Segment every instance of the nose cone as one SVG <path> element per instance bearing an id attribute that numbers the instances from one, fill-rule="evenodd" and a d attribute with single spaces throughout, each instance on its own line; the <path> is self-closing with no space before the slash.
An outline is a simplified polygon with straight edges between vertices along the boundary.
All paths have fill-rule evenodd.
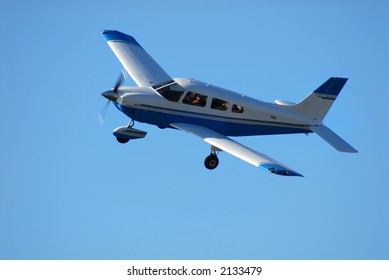
<path id="1" fill-rule="evenodd" d="M 117 92 L 111 91 L 107 91 L 101 94 L 101 95 L 108 99 L 108 100 L 116 102 L 119 96 Z"/>

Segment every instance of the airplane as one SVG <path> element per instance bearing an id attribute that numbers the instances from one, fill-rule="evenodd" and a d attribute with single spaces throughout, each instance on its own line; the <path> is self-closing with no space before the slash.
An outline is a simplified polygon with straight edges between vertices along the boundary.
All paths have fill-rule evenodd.
<path id="1" fill-rule="evenodd" d="M 131 76 L 137 87 L 121 86 L 124 79 L 124 72 L 120 77 L 112 89 L 101 94 L 116 106 L 115 107 L 130 118 L 129 124 L 115 129 L 113 133 L 119 143 L 125 143 L 132 139 L 144 138 L 148 132 L 133 128 L 135 121 L 154 125 L 160 128 L 168 128 L 177 129 L 191 134 L 210 144 L 211 152 L 204 160 L 205 167 L 211 170 L 216 168 L 219 164 L 218 153 L 224 151 L 238 158 L 273 174 L 288 176 L 304 176 L 299 173 L 263 154 L 241 144 L 227 136 L 244 136 L 303 133 L 308 134 L 314 132 L 340 152 L 357 153 L 357 151 L 322 122 L 324 118 L 348 79 L 337 77 L 330 78 L 300 102 L 296 103 L 278 100 L 273 103 L 264 102 L 245 95 L 190 78 L 172 78 L 143 48 L 132 36 L 115 30 L 105 30 L 102 34 L 127 73 Z"/>

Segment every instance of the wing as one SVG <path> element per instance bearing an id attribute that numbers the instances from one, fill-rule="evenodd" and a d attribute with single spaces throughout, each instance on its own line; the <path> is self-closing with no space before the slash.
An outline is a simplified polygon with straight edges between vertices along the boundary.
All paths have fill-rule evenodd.
<path id="1" fill-rule="evenodd" d="M 148 87 L 157 84 L 168 81 L 172 79 L 155 61 L 138 43 L 132 36 L 117 31 L 107 30 L 102 33 L 106 39 L 108 44 L 126 70 L 138 86 Z"/>
<path id="2" fill-rule="evenodd" d="M 255 166 L 259 167 L 269 172 L 280 175 L 293 176 L 302 176 L 302 175 L 287 167 L 267 156 L 261 153 L 255 151 L 223 135 L 217 132 L 205 127 L 197 125 L 184 123 L 175 123 L 170 125 L 173 127 L 185 131 L 201 138 L 206 142 L 212 145 Z"/>

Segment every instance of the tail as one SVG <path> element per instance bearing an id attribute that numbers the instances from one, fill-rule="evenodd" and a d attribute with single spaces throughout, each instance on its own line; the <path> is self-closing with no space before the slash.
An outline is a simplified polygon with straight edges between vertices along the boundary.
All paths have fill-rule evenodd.
<path id="1" fill-rule="evenodd" d="M 318 88 L 314 91 L 299 103 L 288 107 L 288 109 L 305 116 L 318 120 L 322 121 L 326 115 L 342 89 L 348 79 L 346 78 L 337 78 L 334 77 L 330 78 Z"/>
<path id="2" fill-rule="evenodd" d="M 287 103 L 281 104 L 278 101 L 278 104 L 287 109 L 310 118 L 317 120 L 321 122 L 325 117 L 348 79 L 344 78 L 333 77 L 330 78 L 318 88 L 309 95 L 298 104 Z M 339 136 L 323 124 L 321 125 L 309 126 L 310 129 L 339 151 L 343 152 L 356 153 L 356 150 Z"/>

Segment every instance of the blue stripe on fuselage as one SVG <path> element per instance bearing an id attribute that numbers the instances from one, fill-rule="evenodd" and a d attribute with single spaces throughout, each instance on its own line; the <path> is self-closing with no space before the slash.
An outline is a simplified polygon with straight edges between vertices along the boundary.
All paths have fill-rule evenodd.
<path id="1" fill-rule="evenodd" d="M 152 124 L 161 127 L 170 127 L 170 123 L 190 123 L 205 126 L 227 136 L 239 136 L 260 135 L 279 134 L 302 133 L 309 133 L 310 131 L 301 126 L 292 125 L 283 123 L 271 122 L 237 118 L 193 112 L 159 107 L 155 106 L 145 105 L 126 106 L 115 103 L 117 108 L 131 118 L 137 121 Z"/>

